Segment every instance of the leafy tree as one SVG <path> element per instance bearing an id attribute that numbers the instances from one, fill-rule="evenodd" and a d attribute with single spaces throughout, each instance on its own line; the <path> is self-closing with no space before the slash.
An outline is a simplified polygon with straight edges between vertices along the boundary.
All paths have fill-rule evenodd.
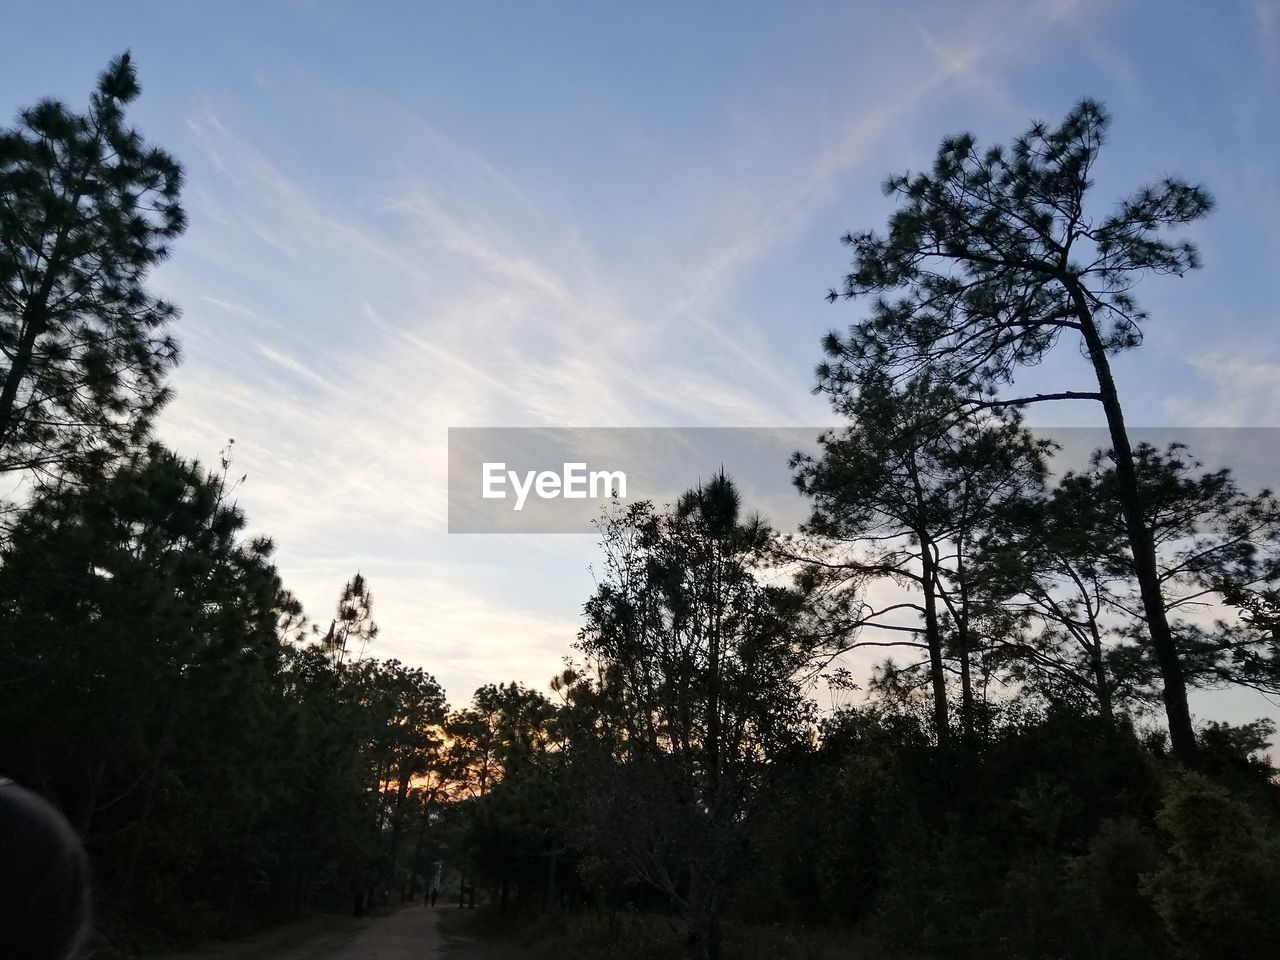
<path id="1" fill-rule="evenodd" d="M 869 316 L 842 337 L 831 333 L 825 343 L 828 359 L 818 369 L 820 387 L 837 395 L 855 387 L 867 368 L 904 380 L 925 374 L 969 393 L 966 408 L 1015 407 L 1056 398 L 1098 401 L 1104 410 L 1115 458 L 1117 486 L 1150 645 L 1161 674 L 1165 707 L 1174 754 L 1188 762 L 1196 752 L 1183 667 L 1162 598 L 1151 531 L 1110 357 L 1140 344 L 1145 317 L 1129 292 L 1144 274 L 1182 274 L 1199 263 L 1192 243 L 1165 239 L 1164 230 L 1194 222 L 1211 210 L 1211 200 L 1203 189 L 1172 177 L 1137 191 L 1107 216 L 1092 215 L 1084 207 L 1093 169 L 1104 141 L 1110 118 L 1099 103 L 1085 99 L 1056 127 L 1037 122 L 1008 148 L 980 149 L 971 134 L 944 139 L 930 172 L 890 176 L 885 191 L 900 202 L 884 233 L 854 232 L 844 238 L 853 250 L 853 266 L 836 298 L 874 297 Z M 1024 367 L 1039 362 L 1064 336 L 1078 338 L 1094 374 L 1096 389 L 1002 398 L 996 392 Z"/>
<path id="2" fill-rule="evenodd" d="M 1273 587 L 1258 587 L 1250 588 L 1226 582 L 1222 587 L 1224 599 L 1237 611 L 1238 617 L 1235 627 L 1237 641 L 1235 648 L 1232 676 L 1234 682 L 1264 690 L 1272 688 L 1280 671 L 1280 589 Z"/>
<path id="3" fill-rule="evenodd" d="M 799 554 L 808 588 L 836 601 L 822 610 L 838 651 L 871 646 L 923 647 L 926 653 L 935 737 L 945 743 L 951 726 L 948 705 L 948 638 L 952 641 L 961 681 L 961 721 L 966 734 L 972 733 L 974 713 L 971 665 L 984 615 L 983 598 L 971 561 L 978 541 L 1004 501 L 1043 482 L 1045 445 L 1034 440 L 1015 420 L 992 416 L 938 430 L 938 418 L 955 404 L 954 392 L 923 378 L 899 386 L 870 372 L 853 391 L 834 398 L 835 409 L 851 421 L 850 427 L 821 435 L 822 456 L 792 458 L 796 485 L 814 504 L 803 531 L 816 540 L 816 557 Z M 864 598 L 877 582 L 907 588 L 908 593 L 873 603 Z M 902 621 L 904 611 L 918 616 L 920 624 Z M 851 640 L 854 631 L 869 631 L 872 636 Z"/>
<path id="4" fill-rule="evenodd" d="M 447 732 L 453 744 L 454 760 L 460 783 L 472 796 L 484 796 L 493 785 L 517 773 L 534 757 L 546 752 L 554 735 L 556 708 L 546 696 L 517 683 L 484 685 L 475 692 L 471 706 L 455 713 L 448 719 Z"/>
<path id="5" fill-rule="evenodd" d="M 537 905 L 533 897 L 541 891 L 544 905 L 554 903 L 562 859 L 567 852 L 567 799 L 562 777 L 564 755 L 560 727 L 560 709 L 545 696 L 518 683 L 486 685 L 476 691 L 471 706 L 454 714 L 447 727 L 451 739 L 456 785 L 465 791 L 468 818 L 466 839 L 470 862 L 475 874 L 496 886 L 499 907 L 506 912 L 513 888 L 518 909 L 526 910 Z"/>
<path id="6" fill-rule="evenodd" d="M 1057 691 L 1058 699 L 1083 691 L 1109 717 L 1116 699 L 1137 703 L 1158 698 L 1158 676 L 1144 646 L 1134 644 L 1145 620 L 1129 554 L 1115 466 L 1099 451 L 1085 471 L 1067 473 L 1051 493 L 1008 504 L 1005 524 L 985 542 L 982 561 L 1018 612 L 1042 628 L 1005 652 L 1017 678 Z M 1164 607 L 1173 627 L 1188 684 L 1198 686 L 1248 685 L 1268 692 L 1277 689 L 1275 638 L 1257 630 L 1228 600 L 1262 597 L 1280 572 L 1280 506 L 1268 491 L 1246 495 L 1226 470 L 1204 472 L 1179 444 L 1162 451 L 1142 443 L 1134 451 L 1137 475 L 1146 502 Z M 1211 626 L 1203 621 L 1211 609 L 1220 615 Z"/>
<path id="7" fill-rule="evenodd" d="M 1280 502 L 1268 489 L 1253 493 L 1242 491 L 1228 469 L 1207 471 L 1178 443 L 1163 451 L 1144 443 L 1135 448 L 1136 471 L 1150 520 L 1164 605 L 1173 626 L 1189 683 L 1199 687 L 1244 685 L 1270 693 L 1280 692 L 1280 648 L 1275 637 L 1256 631 L 1243 615 L 1248 606 L 1246 598 L 1264 596 L 1280 582 Z M 1119 474 L 1115 464 L 1095 463 L 1095 485 L 1099 501 L 1118 507 L 1121 501 Z M 1116 606 L 1136 622 L 1142 612 L 1136 589 L 1117 597 Z M 1203 622 L 1209 610 L 1220 613 L 1211 627 Z"/>
<path id="8" fill-rule="evenodd" d="M 344 586 L 338 602 L 335 615 L 321 641 L 322 648 L 328 653 L 336 667 L 341 667 L 346 661 L 351 647 L 358 647 L 357 658 L 362 657 L 369 642 L 376 638 L 379 629 L 372 615 L 372 595 L 367 582 L 363 575 L 357 572 Z"/>
<path id="9" fill-rule="evenodd" d="M 168 396 L 162 376 L 177 359 L 178 347 L 166 330 L 178 311 L 143 287 L 148 271 L 168 255 L 168 244 L 184 231 L 186 220 L 179 202 L 182 171 L 170 154 L 150 145 L 126 122 L 125 109 L 141 91 L 128 53 L 113 59 L 99 79 L 87 112 L 79 114 L 49 99 L 21 112 L 16 127 L 0 132 L 0 472 L 27 469 L 53 471 L 92 455 L 117 454 L 144 435 L 151 417 Z"/>
<path id="10" fill-rule="evenodd" d="M 1177 943 L 1180 955 L 1195 960 L 1214 957 L 1267 958 L 1280 951 L 1280 929 L 1274 921 L 1274 902 L 1280 894 L 1280 844 L 1273 820 L 1220 786 L 1198 775 L 1187 775 L 1173 781 L 1158 821 L 1172 840 L 1172 859 L 1148 879 L 1148 888 L 1161 915 Z"/>
<path id="11" fill-rule="evenodd" d="M 445 695 L 435 678 L 421 668 L 407 666 L 394 659 L 334 662 L 331 645 L 322 642 L 291 650 L 286 693 L 302 727 L 294 777 L 301 785 L 292 817 L 282 829 L 286 834 L 293 904 L 299 908 L 318 902 L 355 902 L 360 913 L 381 894 L 399 890 L 406 898 L 421 887 L 436 808 L 454 781 L 444 735 Z"/>
<path id="12" fill-rule="evenodd" d="M 665 895 L 684 916 L 691 957 L 715 957 L 720 945 L 719 923 L 742 841 L 740 826 L 761 801 L 762 775 L 768 761 L 805 736 L 810 712 L 796 678 L 810 655 L 795 627 L 799 606 L 795 593 L 759 582 L 754 567 L 771 536 L 758 518 L 742 516 L 737 489 L 722 473 L 687 494 L 668 512 L 640 502 L 603 522 L 605 560 L 600 586 L 586 606 L 586 619 L 578 644 L 588 663 L 569 676 L 576 709 L 592 718 L 579 724 L 574 750 L 579 773 L 591 777 L 583 818 L 589 844 Z"/>
<path id="13" fill-rule="evenodd" d="M 444 726 L 447 707 L 443 690 L 434 678 L 421 668 L 410 668 L 393 659 L 388 661 L 370 663 L 366 670 L 370 688 L 368 711 L 376 718 L 378 726 L 372 733 L 367 756 L 374 766 L 377 789 L 381 801 L 377 813 L 377 828 L 381 833 L 388 830 L 385 878 L 398 887 L 403 886 L 399 871 L 403 842 L 419 801 L 427 798 L 413 796 L 415 780 L 426 777 L 426 782 L 417 791 L 434 788 L 428 775 L 443 766 Z"/>
<path id="14" fill-rule="evenodd" d="M 97 857 L 106 895 L 137 905 L 164 901 L 163 884 L 191 877 L 205 855 L 227 865 L 231 846 L 251 835 L 255 806 L 277 789 L 273 776 L 255 777 L 263 768 L 275 679 L 283 664 L 275 627 L 282 611 L 295 607 L 270 562 L 272 543 L 267 538 L 241 539 L 245 517 L 225 497 L 225 479 L 156 446 L 134 454 L 111 473 L 92 472 L 41 492 L 22 514 L 0 558 L 0 659 L 5 665 L 1 767 L 50 794 L 77 824 Z M 200 823 L 187 822 L 186 802 L 196 796 L 214 807 Z M 227 781 L 221 765 L 247 773 L 240 785 Z"/>
<path id="15" fill-rule="evenodd" d="M 1050 491 L 1030 491 L 1001 505 L 1001 520 L 984 536 L 975 562 L 992 588 L 993 598 L 1011 612 L 1021 629 L 999 650 L 998 659 L 1014 680 L 1044 693 L 1053 703 L 1086 703 L 1110 723 L 1115 718 L 1114 700 L 1123 692 L 1132 693 L 1132 677 L 1120 677 L 1108 662 L 1110 652 L 1125 641 L 1122 622 L 1113 617 L 1111 601 L 1118 584 L 1130 577 L 1131 567 L 1124 556 L 1126 539 L 1109 504 L 1102 500 L 1089 477 L 1069 474 Z"/>

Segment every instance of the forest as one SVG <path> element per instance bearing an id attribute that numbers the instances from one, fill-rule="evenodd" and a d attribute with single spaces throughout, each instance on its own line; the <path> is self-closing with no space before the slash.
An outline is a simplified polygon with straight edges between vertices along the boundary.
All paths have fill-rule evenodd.
<path id="1" fill-rule="evenodd" d="M 815 386 L 842 425 L 789 465 L 809 517 L 799 530 L 776 530 L 753 511 L 728 473 L 696 478 L 674 503 L 618 502 L 599 517 L 596 580 L 562 671 L 539 690 L 501 676 L 476 691 L 445 691 L 426 668 L 380 657 L 374 583 L 355 570 L 329 611 L 304 611 L 276 569 L 271 538 L 247 534 L 232 443 L 210 462 L 162 446 L 156 438 L 185 321 L 147 282 L 186 230 L 181 163 L 129 123 L 141 85 L 128 54 L 109 63 L 84 109 L 49 100 L 26 107 L 0 135 L 0 464 L 8 497 L 0 514 L 0 773 L 46 796 L 77 830 L 91 859 L 95 922 L 88 957 L 133 958 L 247 936 L 314 913 L 350 916 L 421 901 L 439 868 L 445 901 L 470 895 L 484 921 L 514 932 L 508 956 L 1021 958 L 1280 957 L 1280 796 L 1269 721 L 1231 724 L 1193 715 L 1189 694 L 1240 687 L 1280 695 L 1280 499 L 1199 462 L 1193 449 L 1131 442 L 1115 358 L 1143 346 L 1139 283 L 1170 284 L 1201 265 L 1192 229 L 1214 206 L 1205 188 L 1170 176 L 1117 198 L 1090 192 L 1111 119 L 1102 103 L 1082 99 L 1057 123 L 1034 123 L 1001 147 L 947 135 L 925 169 L 887 178 L 888 222 L 845 236 L 850 268 L 829 294 L 845 327 L 814 346 Z M 1111 440 L 1083 468 L 1061 470 L 1055 445 L 1025 424 L 1027 411 L 1066 400 L 1097 405 Z M 1071 391 L 1036 393 L 1034 367 L 1049 356 L 1075 351 L 1087 376 Z M 820 707 L 830 687 L 855 694 L 841 710 Z M 858 652 L 878 664 L 867 676 L 844 666 Z"/>

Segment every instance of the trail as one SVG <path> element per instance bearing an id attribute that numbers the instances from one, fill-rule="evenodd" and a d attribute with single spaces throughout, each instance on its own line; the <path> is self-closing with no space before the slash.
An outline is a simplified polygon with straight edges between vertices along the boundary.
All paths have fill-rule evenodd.
<path id="1" fill-rule="evenodd" d="M 364 928 L 357 936 L 332 952 L 312 953 L 316 960 L 433 960 L 440 955 L 440 941 L 437 930 L 437 911 L 418 904 L 409 904 L 388 917 L 377 919 Z"/>
<path id="2" fill-rule="evenodd" d="M 337 916 L 316 916 L 248 940 L 208 945 L 190 951 L 153 957 L 153 960 L 440 960 L 444 941 L 437 928 L 437 918 L 448 906 L 442 903 L 435 910 L 410 902 L 392 914 L 369 915 L 359 919 Z"/>

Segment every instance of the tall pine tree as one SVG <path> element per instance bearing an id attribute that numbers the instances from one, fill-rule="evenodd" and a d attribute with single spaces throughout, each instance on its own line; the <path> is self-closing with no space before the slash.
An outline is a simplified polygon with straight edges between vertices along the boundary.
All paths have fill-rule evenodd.
<path id="1" fill-rule="evenodd" d="M 182 169 L 168 153 L 152 146 L 126 122 L 125 109 L 141 92 L 129 53 L 114 59 L 103 73 L 83 115 L 52 99 L 22 111 L 14 128 L 0 131 L 0 472 L 34 469 L 47 472 L 121 449 L 144 434 L 149 419 L 167 397 L 162 375 L 177 360 L 178 348 L 167 327 L 178 314 L 174 306 L 149 294 L 143 285 L 149 270 L 167 256 L 169 243 L 184 231 L 186 220 L 179 202 Z"/>
<path id="2" fill-rule="evenodd" d="M 1129 291 L 1146 274 L 1182 274 L 1198 265 L 1197 250 L 1190 241 L 1165 239 L 1165 231 L 1204 217 L 1213 203 L 1202 188 L 1171 178 L 1138 190 L 1106 215 L 1090 213 L 1085 202 L 1110 120 L 1101 104 L 1085 99 L 1056 128 L 1039 122 L 1010 146 L 980 149 L 971 134 L 944 139 L 930 172 L 889 177 L 884 189 L 900 203 L 884 234 L 868 231 L 845 236 L 854 253 L 851 271 L 831 299 L 873 297 L 869 316 L 843 337 L 831 333 L 825 345 L 829 359 L 818 367 L 819 388 L 838 393 L 854 389 L 869 367 L 906 380 L 926 372 L 974 394 L 968 407 L 1021 406 L 1038 401 L 1066 399 L 1099 401 L 1104 412 L 1116 466 L 1116 478 L 1151 651 L 1161 673 L 1165 708 L 1174 755 L 1187 762 L 1195 754 L 1195 738 L 1187 700 L 1184 670 L 1165 609 L 1153 540 L 1111 362 L 1112 355 L 1140 344 L 1145 316 Z M 1076 341 L 1092 367 L 1093 388 L 1001 399 L 997 394 L 1025 366 L 1036 364 L 1065 337 Z"/>

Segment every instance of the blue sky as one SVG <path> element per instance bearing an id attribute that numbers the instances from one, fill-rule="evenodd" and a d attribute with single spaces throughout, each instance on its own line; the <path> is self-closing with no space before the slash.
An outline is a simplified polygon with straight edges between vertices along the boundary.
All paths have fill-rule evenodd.
<path id="1" fill-rule="evenodd" d="M 888 207 L 878 188 L 885 174 L 928 162 L 941 134 L 970 128 L 984 140 L 1011 138 L 1033 118 L 1057 119 L 1082 95 L 1105 99 L 1116 119 L 1095 195 L 1104 206 L 1140 182 L 1174 172 L 1210 185 L 1220 207 L 1196 232 L 1208 268 L 1186 279 L 1145 283 L 1137 292 L 1152 313 L 1146 344 L 1117 366 L 1133 424 L 1280 426 L 1280 359 L 1273 288 L 1280 251 L 1279 129 L 1273 100 L 1280 89 L 1280 6 L 1273 0 L 1194 2 L 757 3 L 311 3 L 6 3 L 7 54 L 0 62 L 0 103 L 7 112 L 48 94 L 80 104 L 109 56 L 131 47 L 145 88 L 133 118 L 186 165 L 190 229 L 154 282 L 183 307 L 184 360 L 160 432 L 179 451 L 212 460 L 227 437 L 236 438 L 236 469 L 250 474 L 240 496 L 254 527 L 277 538 L 281 571 L 317 620 L 325 619 L 344 580 L 359 567 L 370 577 L 382 631 L 375 652 L 428 666 L 460 702 L 481 682 L 517 678 L 540 686 L 568 652 L 591 581 L 592 542 L 578 537 L 451 537 L 444 532 L 445 445 L 448 426 L 759 426 L 827 423 L 824 405 L 809 393 L 821 333 L 857 319 L 858 306 L 822 302 L 847 263 L 841 233 L 882 223 Z M 1069 348 L 1026 379 L 1037 388 L 1078 383 L 1087 373 Z M 1043 424 L 1097 424 L 1087 405 L 1037 410 Z"/>

